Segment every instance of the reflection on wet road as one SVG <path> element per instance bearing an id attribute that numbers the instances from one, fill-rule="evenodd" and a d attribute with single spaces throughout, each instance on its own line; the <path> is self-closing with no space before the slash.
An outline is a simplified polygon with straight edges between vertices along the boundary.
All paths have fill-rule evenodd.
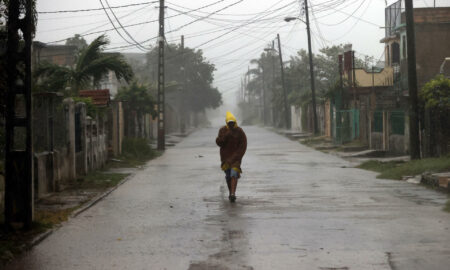
<path id="1" fill-rule="evenodd" d="M 450 264 L 450 214 L 441 211 L 447 196 L 419 186 L 399 181 L 376 179 L 374 173 L 348 167 L 349 163 L 339 158 L 315 151 L 263 129 L 245 126 L 249 147 L 243 162 L 244 175 L 238 185 L 237 202 L 230 205 L 223 175 L 219 168 L 218 148 L 214 144 L 217 129 L 199 130 L 149 164 L 133 178 L 95 206 L 69 222 L 7 269 L 188 269 L 192 270 L 217 269 L 447 269 Z"/>

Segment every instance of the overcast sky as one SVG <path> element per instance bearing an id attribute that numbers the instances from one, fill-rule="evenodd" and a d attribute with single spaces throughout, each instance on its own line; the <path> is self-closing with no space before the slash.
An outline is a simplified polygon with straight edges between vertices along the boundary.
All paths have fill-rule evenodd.
<path id="1" fill-rule="evenodd" d="M 283 53 L 286 60 L 300 49 L 307 49 L 307 37 L 304 23 L 297 21 L 287 23 L 282 20 L 287 16 L 299 16 L 304 20 L 299 0 L 166 0 L 166 38 L 169 42 L 180 43 L 180 35 L 185 35 L 185 45 L 192 48 L 202 49 L 206 58 L 216 65 L 215 84 L 227 99 L 233 98 L 239 86 L 240 79 L 247 68 L 251 59 L 259 56 L 263 50 L 280 33 Z M 383 60 L 383 46 L 379 41 L 384 35 L 384 8 L 395 0 L 311 0 L 310 5 L 310 17 L 313 36 L 313 49 L 316 53 L 321 47 L 347 43 L 351 43 L 358 56 L 368 55 Z M 47 42 L 62 40 L 75 34 L 84 34 L 113 28 L 103 10 L 94 11 L 73 13 L 39 14 L 36 40 Z M 120 22 L 137 42 L 142 42 L 144 47 L 155 46 L 157 33 L 158 3 L 112 9 Z M 38 12 L 102 8 L 101 2 L 96 0 L 37 0 Z M 108 31 L 107 34 L 111 41 L 111 48 L 130 45 L 126 42 L 135 43 L 121 31 L 127 42 L 115 31 Z M 433 6 L 434 1 L 439 6 L 450 6 L 450 0 L 418 0 L 414 2 L 415 7 Z M 148 2 L 152 0 L 108 0 L 109 6 L 120 6 Z M 134 46 L 110 50 L 126 52 L 142 52 L 142 50 Z M 85 39 L 89 42 L 100 34 L 85 35 Z M 127 25 L 153 21 L 153 22 L 127 27 Z M 109 13 L 110 17 L 114 20 L 113 14 Z M 193 9 L 199 9 L 196 11 L 186 12 Z M 103 0 L 103 5 L 108 4 Z"/>

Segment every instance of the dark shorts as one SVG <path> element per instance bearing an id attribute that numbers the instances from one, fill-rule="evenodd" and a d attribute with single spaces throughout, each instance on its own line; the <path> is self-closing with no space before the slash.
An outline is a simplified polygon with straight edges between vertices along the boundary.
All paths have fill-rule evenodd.
<path id="1" fill-rule="evenodd" d="M 232 177 L 239 178 L 239 173 L 236 171 L 232 169 L 228 169 L 223 172 L 225 172 L 225 176 L 226 180 L 230 180 Z"/>

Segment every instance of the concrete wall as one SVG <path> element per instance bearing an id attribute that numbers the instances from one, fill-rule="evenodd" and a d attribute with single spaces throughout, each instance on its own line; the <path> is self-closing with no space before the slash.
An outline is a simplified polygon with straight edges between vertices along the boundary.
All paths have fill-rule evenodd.
<path id="1" fill-rule="evenodd" d="M 55 191 L 60 191 L 73 180 L 74 180 L 76 176 L 75 171 L 75 159 L 70 157 L 74 155 L 72 155 L 66 147 L 55 150 L 53 153 L 54 175 L 54 179 Z"/>
<path id="2" fill-rule="evenodd" d="M 371 134 L 370 147 L 371 149 L 378 150 L 383 150 L 383 133 L 381 132 L 372 132 Z"/>
<path id="3" fill-rule="evenodd" d="M 301 119 L 302 116 L 301 107 L 297 106 L 291 106 L 291 129 L 295 131 L 301 132 L 303 131 Z"/>
<path id="4" fill-rule="evenodd" d="M 80 144 L 80 146 L 77 146 L 75 157 L 76 171 L 76 175 L 85 175 L 88 173 L 87 146 L 87 128 L 86 121 L 90 119 L 86 115 L 86 107 L 84 103 L 76 103 L 76 111 L 79 115 L 79 129 L 78 134 L 80 136 L 75 138 L 75 143 L 77 140 Z M 76 132 L 74 132 L 76 137 L 77 136 Z"/>
<path id="5" fill-rule="evenodd" d="M 439 73 L 440 67 L 445 57 L 450 57 L 450 24 L 447 22 L 450 21 L 450 7 L 446 7 L 444 8 L 426 8 L 414 9 L 415 32 L 416 42 L 416 53 L 417 75 L 418 87 L 420 88 Z M 404 28 L 400 31 L 401 43 L 401 58 L 403 63 L 401 73 L 407 75 L 406 33 L 406 29 Z M 402 20 L 404 23 L 404 14 L 402 14 Z"/>
<path id="6" fill-rule="evenodd" d="M 362 69 L 355 69 L 355 76 L 357 84 L 360 87 L 371 87 L 372 85 L 377 86 L 386 86 L 393 85 L 393 76 L 394 72 L 392 67 L 386 67 L 379 72 L 367 72 L 366 70 Z"/>
<path id="7" fill-rule="evenodd" d="M 66 99 L 63 103 L 66 122 L 63 127 L 55 126 L 55 129 L 66 129 L 66 145 L 56 148 L 52 151 L 46 151 L 34 154 L 34 160 L 35 169 L 34 174 L 34 185 L 36 198 L 41 197 L 48 193 L 62 190 L 66 186 L 78 176 L 87 174 L 90 170 L 94 170 L 102 167 L 106 163 L 108 155 L 107 142 L 106 123 L 86 116 L 86 107 L 84 103 L 80 103 L 74 104 L 73 99 Z M 80 121 L 79 126 L 79 132 L 76 132 L 75 114 L 78 113 Z M 77 141 L 81 145 L 76 147 Z M 77 134 L 81 138 L 76 138 Z M 123 130 L 121 134 L 123 138 Z"/>
<path id="8" fill-rule="evenodd" d="M 86 141 L 86 155 L 87 167 L 88 171 L 95 170 L 103 167 L 107 160 L 107 145 L 105 132 L 103 123 L 96 120 L 90 119 L 92 118 L 87 118 L 86 124 L 87 128 Z"/>
<path id="9" fill-rule="evenodd" d="M 302 113 L 302 107 L 297 107 L 291 106 L 291 119 L 292 129 L 297 131 L 313 133 L 314 130 L 313 125 L 313 109 L 311 104 L 308 104 L 306 110 Z M 330 124 L 330 119 L 329 115 L 330 113 L 329 108 L 326 108 L 325 104 L 316 104 L 316 111 L 317 115 L 318 127 L 319 134 L 324 135 L 327 130 L 331 133 L 329 126 Z M 303 113 L 307 113 L 304 116 Z"/>
<path id="10" fill-rule="evenodd" d="M 35 185 L 34 189 L 36 198 L 40 198 L 44 195 L 55 191 L 55 182 L 53 160 L 54 162 L 53 153 L 51 152 L 42 152 L 34 154 L 34 179 Z"/>
<path id="11" fill-rule="evenodd" d="M 113 156 L 119 156 L 122 152 L 122 143 L 124 135 L 124 122 L 122 102 L 115 102 L 111 104 L 111 108 L 110 121 L 108 124 L 109 132 L 108 137 L 110 141 L 109 144 Z"/>
<path id="12" fill-rule="evenodd" d="M 393 134 L 389 136 L 389 153 L 396 155 L 401 155 L 405 154 L 405 137 L 406 136 Z"/>

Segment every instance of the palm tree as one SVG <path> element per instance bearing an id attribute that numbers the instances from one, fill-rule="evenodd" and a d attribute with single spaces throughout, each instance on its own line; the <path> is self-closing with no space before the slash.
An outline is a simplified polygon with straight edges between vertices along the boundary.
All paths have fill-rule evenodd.
<path id="1" fill-rule="evenodd" d="M 132 80 L 133 74 L 131 66 L 127 63 L 122 55 L 118 53 L 104 53 L 104 46 L 110 43 L 104 35 L 100 35 L 85 48 L 80 51 L 76 59 L 76 63 L 71 67 L 65 67 L 46 62 L 40 65 L 35 72 L 35 77 L 39 79 L 39 89 L 62 91 L 70 86 L 71 94 L 78 95 L 79 90 L 88 87 L 99 87 L 99 82 L 109 71 L 113 71 L 118 79 L 123 79 L 128 82 Z"/>

